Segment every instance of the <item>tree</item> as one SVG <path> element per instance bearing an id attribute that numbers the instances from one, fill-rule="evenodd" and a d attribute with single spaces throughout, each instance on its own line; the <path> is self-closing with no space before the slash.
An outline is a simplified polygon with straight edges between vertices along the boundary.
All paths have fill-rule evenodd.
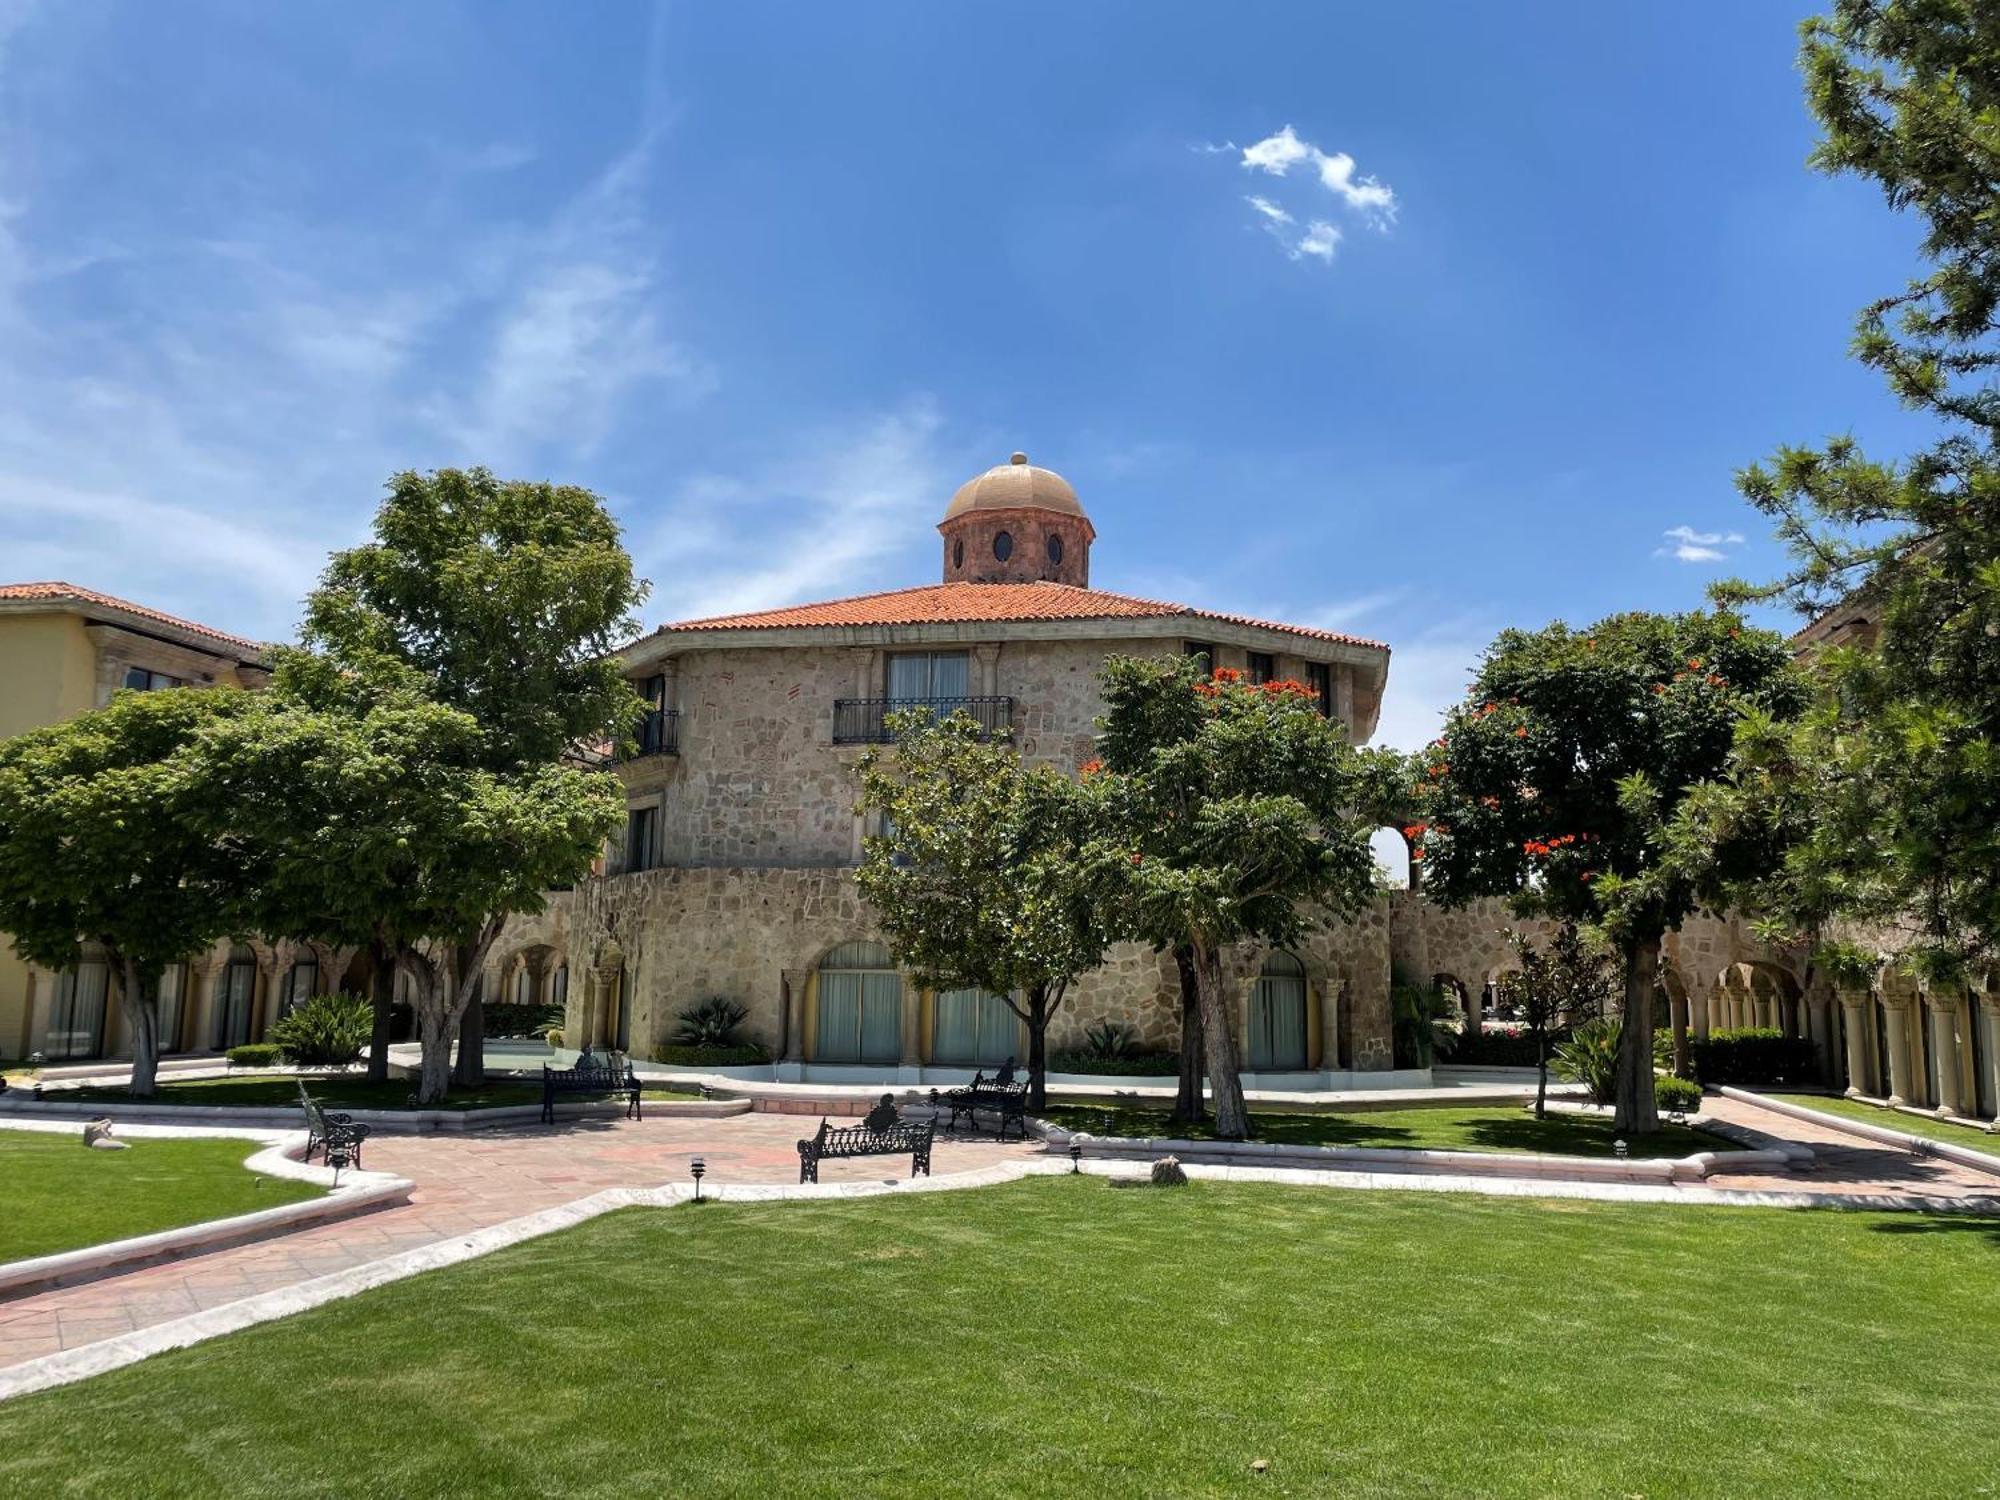
<path id="1" fill-rule="evenodd" d="M 1538 1119 L 1545 1118 L 1550 1029 L 1557 1024 L 1573 1026 L 1600 1016 L 1610 997 L 1609 960 L 1599 947 L 1587 942 L 1575 922 L 1561 922 L 1545 948 L 1537 948 L 1525 934 L 1517 931 L 1509 937 L 1521 968 L 1515 982 L 1507 987 L 1509 996 L 1519 1004 L 1535 1046 L 1537 1083 L 1534 1111 Z"/>
<path id="2" fill-rule="evenodd" d="M 1616 1128 L 1643 1133 L 1657 1129 L 1652 1067 L 1652 1008 L 1661 939 L 1697 908 L 1706 877 L 1669 848 L 1669 826 L 1693 788 L 1724 773 L 1736 725 L 1747 711 L 1791 719 L 1805 707 L 1807 691 L 1779 636 L 1747 627 L 1725 611 L 1677 615 L 1623 614 L 1577 632 L 1558 622 L 1536 632 L 1507 630 L 1488 648 L 1467 699 L 1449 712 L 1445 732 L 1417 761 L 1422 818 L 1416 826 L 1428 892 L 1445 906 L 1482 897 L 1507 897 L 1520 913 L 1588 924 L 1603 930 L 1621 959 L 1624 1017 L 1619 1064 Z"/>
<path id="3" fill-rule="evenodd" d="M 1900 462 L 1871 461 L 1850 437 L 1779 452 L 1737 476 L 1741 493 L 1773 520 L 1793 559 L 1784 575 L 1759 586 L 1733 580 L 1716 591 L 1724 603 L 1780 599 L 1812 617 L 1843 599 L 1867 625 L 1814 660 L 1820 700 L 1797 726 L 1747 725 L 1739 756 L 1743 794 L 1708 808 L 1714 827 L 1762 825 L 1785 835 L 1781 870 L 1736 892 L 1766 913 L 1773 930 L 1819 942 L 1836 916 L 1899 927 L 1907 967 L 1944 978 L 2000 953 L 2000 395 L 1994 384 L 2000 329 L 2000 10 L 1978 0 L 1845 0 L 1803 27 L 1808 99 L 1824 130 L 1812 163 L 1822 171 L 1874 180 L 1892 208 L 1919 215 L 1926 274 L 1861 311 L 1853 350 L 1909 406 L 1938 420 L 1939 439 Z"/>
<path id="4" fill-rule="evenodd" d="M 207 737 L 250 711 L 254 700 L 235 689 L 177 689 L 116 695 L 107 707 L 0 742 L 0 924 L 25 960 L 61 971 L 77 963 L 84 942 L 100 946 L 116 976 L 132 1039 L 131 1093 L 153 1096 L 159 1051 L 159 982 L 166 965 L 187 961 L 240 925 L 244 871 L 227 843 L 213 834 L 213 813 L 231 794 L 207 753 Z"/>
<path id="5" fill-rule="evenodd" d="M 1322 919 L 1351 915 L 1373 898 L 1378 882 L 1368 839 L 1394 758 L 1352 749 L 1341 725 L 1322 713 L 1311 690 L 1296 682 L 1246 683 L 1229 668 L 1205 677 L 1195 659 L 1112 658 L 1105 665 L 1100 761 L 1085 769 L 1092 833 L 1081 854 L 1088 884 L 1108 910 L 1118 935 L 1163 949 L 1186 950 L 1194 976 L 1218 1137 L 1241 1140 L 1249 1133 L 1236 1038 L 1222 981 L 1222 956 L 1229 945 L 1248 940 L 1292 945 Z"/>
<path id="6" fill-rule="evenodd" d="M 307 606 L 302 640 L 308 648 L 363 684 L 419 688 L 434 701 L 470 714 L 479 728 L 479 763 L 504 776 L 548 766 L 583 745 L 629 745 L 644 706 L 626 681 L 615 651 L 639 629 L 632 613 L 646 596 L 613 519 L 598 496 L 580 487 L 501 480 L 481 468 L 395 475 L 374 520 L 374 540 L 334 555 Z M 469 1006 L 459 1046 L 459 1080 L 475 1085 L 483 1071 L 481 1008 Z M 385 1043 L 390 989 L 377 977 L 377 1035 Z M 301 662 L 295 657 L 289 670 L 281 661 L 274 683 L 282 693 Z M 469 952 L 456 955 L 460 970 L 472 960 Z"/>
<path id="7" fill-rule="evenodd" d="M 561 763 L 498 772 L 485 764 L 485 730 L 470 714 L 433 702 L 413 687 L 362 700 L 358 682 L 326 674 L 352 695 L 348 701 L 319 705 L 299 695 L 274 694 L 209 736 L 208 753 L 231 792 L 210 814 L 242 864 L 252 925 L 275 936 L 322 935 L 344 942 L 368 942 L 412 980 L 421 1058 L 418 1099 L 434 1104 L 447 1092 L 453 1034 L 474 995 L 482 964 L 509 915 L 540 911 L 548 889 L 570 883 L 586 872 L 624 808 L 615 777 Z"/>
<path id="8" fill-rule="evenodd" d="M 895 750 L 870 752 L 860 763 L 864 806 L 884 815 L 884 832 L 868 838 L 858 882 L 899 960 L 927 987 L 973 987 L 1001 997 L 1029 1031 L 1030 1108 L 1046 1107 L 1046 1031 L 1074 979 L 1101 964 L 1110 939 L 1078 871 L 1083 805 L 1074 783 L 1048 766 L 1024 767 L 1013 748 L 987 740 L 973 719 L 959 712 L 941 720 L 922 708 L 890 716 Z"/>

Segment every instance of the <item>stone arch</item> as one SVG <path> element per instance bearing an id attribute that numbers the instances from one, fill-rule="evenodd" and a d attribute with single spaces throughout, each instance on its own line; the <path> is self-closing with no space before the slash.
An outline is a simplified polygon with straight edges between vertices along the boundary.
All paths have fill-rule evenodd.
<path id="1" fill-rule="evenodd" d="M 1415 851 L 1411 841 L 1400 829 L 1385 825 L 1376 829 L 1370 838 L 1370 847 L 1385 885 L 1392 890 L 1414 889 L 1417 884 L 1417 863 L 1414 858 Z"/>
<path id="2" fill-rule="evenodd" d="M 1482 1024 L 1480 1005 L 1482 997 L 1455 974 L 1448 971 L 1437 971 L 1431 977 L 1432 988 L 1448 994 L 1460 1009 L 1467 1032 L 1477 1030 Z"/>
<path id="3" fill-rule="evenodd" d="M 895 1067 L 901 1060 L 905 1045 L 904 1015 L 907 984 L 887 946 L 873 937 L 851 938 L 824 947 L 808 971 L 806 1003 L 803 1008 L 805 1056 L 809 1061 L 848 1065 Z"/>

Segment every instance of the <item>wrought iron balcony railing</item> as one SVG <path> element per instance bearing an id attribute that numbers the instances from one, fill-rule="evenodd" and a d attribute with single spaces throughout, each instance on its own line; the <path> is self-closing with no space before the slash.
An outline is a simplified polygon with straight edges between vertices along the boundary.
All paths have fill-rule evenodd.
<path id="1" fill-rule="evenodd" d="M 655 755 L 678 753 L 678 709 L 648 709 L 642 718 L 637 733 L 638 746 L 631 759 Z"/>
<path id="2" fill-rule="evenodd" d="M 972 716 L 987 736 L 1009 729 L 1014 699 L 1008 696 L 963 696 L 959 697 L 842 699 L 835 702 L 833 741 L 837 744 L 890 743 L 894 737 L 884 722 L 889 715 L 912 709 L 928 708 L 940 719 L 960 711 Z"/>

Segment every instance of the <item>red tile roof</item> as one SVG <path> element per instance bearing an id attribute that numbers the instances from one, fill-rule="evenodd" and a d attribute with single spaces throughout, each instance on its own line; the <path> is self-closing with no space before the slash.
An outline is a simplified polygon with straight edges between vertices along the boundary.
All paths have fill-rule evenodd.
<path id="1" fill-rule="evenodd" d="M 1183 616 L 1276 631 L 1320 640 L 1387 650 L 1382 642 L 1331 631 L 1264 620 L 1059 583 L 980 583 L 954 582 L 741 614 L 678 622 L 662 626 L 660 633 L 756 629 L 825 628 L 962 623 L 1050 621 Z"/>
<path id="2" fill-rule="evenodd" d="M 120 598 L 60 581 L 0 584 L 0 601 L 42 601 L 111 610 L 176 628 L 213 641 L 248 659 L 259 659 L 268 648 L 262 643 L 228 633 Z"/>

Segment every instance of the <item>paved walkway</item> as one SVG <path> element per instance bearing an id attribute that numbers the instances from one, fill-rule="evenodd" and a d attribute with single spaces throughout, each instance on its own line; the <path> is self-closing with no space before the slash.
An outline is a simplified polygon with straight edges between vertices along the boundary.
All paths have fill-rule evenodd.
<path id="1" fill-rule="evenodd" d="M 796 1183 L 796 1140 L 804 1125 L 798 1116 L 761 1112 L 722 1119 L 584 1120 L 467 1135 L 377 1136 L 368 1143 L 367 1167 L 407 1177 L 418 1185 L 408 1204 L 295 1233 L 0 1302 L 0 1370 L 411 1251 L 460 1241 L 477 1231 L 580 1199 L 605 1188 L 655 1188 L 687 1184 L 691 1159 L 705 1159 L 705 1186 Z M 1721 1174 L 1702 1187 L 1647 1189 L 1648 1201 L 1719 1201 L 1713 1189 L 1796 1194 L 1800 1191 L 1885 1199 L 1989 1199 L 2000 1213 L 2000 1178 L 1936 1159 L 1921 1157 L 1737 1101 L 1710 1099 L 1708 1114 L 1731 1125 L 1812 1146 L 1818 1166 L 1805 1174 Z M 939 1138 L 933 1169 L 940 1177 L 1040 1155 L 1039 1144 Z M 826 1163 L 821 1178 L 827 1184 L 896 1181 L 908 1170 L 896 1157 Z M 1466 1190 L 1564 1197 L 1567 1183 L 1467 1179 Z M 1280 1172 L 1273 1175 L 1248 1167 L 1220 1175 L 1268 1176 L 1270 1180 L 1372 1176 L 1389 1186 L 1399 1174 Z M 1595 1196 L 1633 1196 L 1637 1189 L 1598 1186 Z"/>
<path id="2" fill-rule="evenodd" d="M 657 1187 L 690 1181 L 689 1162 L 698 1155 L 707 1163 L 706 1187 L 735 1183 L 796 1183 L 799 1168 L 795 1142 L 804 1131 L 798 1117 L 759 1113 L 721 1119 L 567 1120 L 559 1124 L 463 1135 L 377 1136 L 366 1145 L 367 1169 L 406 1177 L 417 1184 L 409 1203 L 303 1231 L 0 1302 L 0 1368 L 146 1327 L 551 1208 L 609 1187 Z M 941 1176 L 1039 1152 L 1039 1144 L 939 1137 L 932 1170 Z M 820 1172 L 825 1183 L 878 1181 L 907 1174 L 908 1157 L 826 1162 Z"/>

